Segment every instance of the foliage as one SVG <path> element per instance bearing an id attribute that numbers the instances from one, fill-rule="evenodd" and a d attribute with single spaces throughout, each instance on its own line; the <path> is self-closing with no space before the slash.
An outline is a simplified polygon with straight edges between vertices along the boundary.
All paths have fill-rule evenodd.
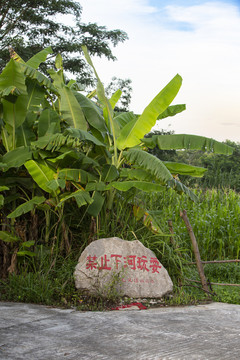
<path id="1" fill-rule="evenodd" d="M 218 202 L 222 201 L 223 207 L 234 208 L 239 200 L 239 195 L 230 191 L 231 197 L 219 190 L 214 192 L 214 196 L 210 199 L 210 192 L 201 193 L 202 207 L 189 201 L 186 196 L 180 197 L 170 189 L 169 193 L 153 194 L 149 199 L 149 195 L 141 199 L 147 208 L 151 206 L 157 217 L 161 217 L 164 224 L 164 232 L 168 231 L 168 219 L 172 218 L 175 237 L 163 237 L 158 234 L 152 234 L 142 223 L 132 216 L 131 207 L 126 203 L 118 201 L 114 205 L 114 216 L 110 222 L 104 221 L 99 234 L 100 237 L 115 236 L 131 240 L 137 239 L 154 251 L 163 265 L 167 268 L 174 283 L 174 294 L 163 300 L 162 305 L 173 305 L 196 304 L 207 299 L 199 284 L 188 283 L 184 278 L 199 280 L 199 276 L 195 266 L 186 266 L 193 258 L 190 242 L 184 223 L 178 214 L 180 209 L 188 207 L 188 215 L 198 241 L 202 259 L 221 259 L 221 255 L 230 257 L 236 254 L 229 252 L 229 238 L 234 240 L 230 242 L 237 250 L 238 242 L 238 236 L 232 237 L 239 232 L 238 216 L 235 216 L 234 211 L 230 211 L 228 221 L 233 224 L 229 229 L 229 233 L 222 233 L 223 244 L 226 248 L 219 252 L 219 240 L 214 242 L 209 231 L 209 227 L 216 228 L 216 234 L 225 224 L 224 213 L 217 217 L 219 211 Z M 59 255 L 55 257 L 47 247 L 41 245 L 36 248 L 36 257 L 29 260 L 25 258 L 19 265 L 19 274 L 12 274 L 8 279 L 0 282 L 0 300 L 6 300 L 23 301 L 70 307 L 74 306 L 81 310 L 102 310 L 113 306 L 113 302 L 105 300 L 100 296 L 87 298 L 80 292 L 75 290 L 73 278 L 73 271 L 81 251 L 79 247 L 79 240 L 83 241 L 83 233 L 78 234 L 78 238 L 75 242 L 71 256 L 64 258 Z M 240 283 L 240 269 L 239 264 L 206 264 L 204 267 L 206 278 L 212 282 Z M 214 295 L 212 300 L 239 304 L 239 289 L 232 287 L 213 286 Z M 206 222 L 207 214 L 209 207 L 213 209 L 210 215 L 213 221 Z M 87 244 L 88 233 L 85 229 L 84 240 Z M 201 232 L 196 231 L 200 226 Z M 212 246 L 205 247 L 212 242 Z M 165 211 L 161 210 L 164 205 Z M 203 212 L 203 219 L 200 218 Z M 205 213 L 201 210 L 206 209 Z"/>
<path id="2" fill-rule="evenodd" d="M 202 178 L 196 178 L 188 176 L 184 176 L 179 175 L 180 180 L 186 185 L 190 187 L 201 187 L 202 189 L 213 188 L 219 188 L 223 189 L 230 188 L 239 192 L 240 190 L 240 180 L 239 173 L 240 159 L 239 144 L 228 140 L 227 139 L 224 143 L 235 149 L 231 155 L 218 154 L 210 152 L 204 152 L 200 150 L 196 151 L 192 150 L 160 150 L 157 146 L 152 149 L 147 149 L 150 153 L 167 162 L 178 162 L 199 167 L 203 167 L 207 170 Z M 163 131 L 155 131 L 146 135 L 146 137 L 151 137 L 154 135 L 169 135 L 174 133 L 172 132 Z"/>
<path id="3" fill-rule="evenodd" d="M 150 201 L 149 205 L 147 199 L 142 199 L 144 206 L 149 206 L 159 219 L 171 219 L 174 225 L 174 230 L 177 235 L 174 239 L 177 243 L 179 236 L 184 244 L 184 251 L 191 254 L 191 247 L 184 223 L 180 218 L 179 215 L 181 209 L 187 209 L 188 216 L 197 240 L 201 254 L 202 260 L 238 259 L 240 250 L 239 234 L 240 230 L 239 225 L 240 208 L 239 203 L 239 194 L 231 190 L 227 190 L 223 191 L 214 189 L 205 191 L 196 188 L 194 191 L 199 200 L 195 203 L 185 196 L 178 197 L 172 190 L 161 193 L 161 198 L 154 195 L 149 195 Z M 165 224 L 164 231 L 167 232 L 167 224 Z"/>
<path id="4" fill-rule="evenodd" d="M 65 82 L 62 57 L 58 54 L 55 60 L 55 67 L 48 70 L 52 82 L 36 69 L 52 52 L 51 48 L 46 48 L 26 62 L 16 53 L 12 51 L 12 57 L 0 76 L 1 116 L 1 154 L 0 161 L 2 194 L 2 232 L 9 232 L 21 240 L 10 244 L 2 237 L 3 244 L 0 250 L 3 261 L 1 273 L 14 272 L 16 268 L 19 252 L 29 260 L 28 250 L 19 248 L 25 242 L 34 240 L 35 248 L 31 249 L 34 254 L 38 241 L 50 247 L 53 253 L 69 254 L 71 250 L 73 233 L 71 214 L 79 214 L 75 226 L 79 229 L 84 220 L 88 222 L 91 229 L 90 240 L 98 236 L 103 222 L 111 222 L 116 202 L 126 199 L 130 211 L 134 210 L 135 215 L 156 234 L 163 234 L 160 224 L 153 212 L 137 204 L 135 195 L 140 191 L 151 192 L 162 192 L 170 187 L 181 193 L 186 193 L 192 200 L 197 197 L 174 177 L 175 172 L 200 176 L 204 173 L 202 169 L 182 164 L 164 163 L 146 151 L 146 145 L 152 147 L 156 143 L 162 148 L 206 148 L 227 154 L 232 152 L 232 148 L 210 139 L 188 135 L 170 136 L 155 136 L 150 139 L 144 138 L 159 118 L 183 111 L 183 105 L 169 106 L 179 91 L 182 81 L 178 74 L 161 90 L 140 115 L 136 115 L 130 112 L 114 112 L 122 91 L 118 90 L 107 100 L 104 88 L 88 53 L 87 48 L 83 47 L 86 59 L 93 69 L 97 79 L 97 103 L 92 94 L 85 96 L 79 90 L 75 81 Z"/>
<path id="5" fill-rule="evenodd" d="M 91 77 L 87 69 L 86 64 L 82 55 L 81 44 L 87 44 L 90 54 L 100 56 L 105 56 L 109 59 L 116 60 L 112 52 L 111 45 L 115 46 L 120 42 L 124 42 L 127 38 L 126 33 L 120 30 L 107 30 L 105 26 L 99 26 L 95 23 L 91 23 L 85 24 L 81 22 L 81 18 L 82 8 L 78 1 L 70 0 L 44 0 L 40 1 L 30 0 L 19 0 L 17 1 L 7 0 L 1 2 L 0 7 L 0 69 L 2 70 L 9 59 L 8 48 L 13 47 L 22 58 L 26 61 L 42 49 L 52 45 L 54 55 L 61 53 L 63 57 L 64 65 L 65 69 L 76 75 L 78 80 L 82 83 L 87 83 L 91 81 Z"/>

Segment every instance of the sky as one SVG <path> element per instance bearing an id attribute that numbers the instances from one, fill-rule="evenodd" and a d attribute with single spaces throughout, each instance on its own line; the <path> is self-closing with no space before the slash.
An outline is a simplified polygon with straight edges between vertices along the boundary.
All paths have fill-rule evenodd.
<path id="1" fill-rule="evenodd" d="M 113 76 L 132 79 L 132 101 L 129 109 L 140 114 L 149 103 L 157 94 L 177 73 L 181 75 L 183 79 L 182 87 L 172 104 L 186 104 L 186 111 L 173 117 L 158 121 L 155 129 L 171 130 L 179 134 L 192 134 L 210 137 L 220 141 L 231 140 L 240 143 L 240 1 L 215 0 L 196 1 L 172 0 L 79 0 L 83 8 L 82 17 L 83 22 L 93 22 L 105 26 L 109 29 L 120 29 L 127 32 L 129 39 L 112 50 L 117 59 L 115 62 L 94 56 L 93 60 L 103 84 L 108 84 Z"/>

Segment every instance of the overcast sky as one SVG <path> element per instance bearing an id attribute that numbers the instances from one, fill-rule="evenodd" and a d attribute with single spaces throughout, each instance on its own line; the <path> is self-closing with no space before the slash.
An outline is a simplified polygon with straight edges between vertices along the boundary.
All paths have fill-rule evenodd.
<path id="1" fill-rule="evenodd" d="M 158 128 L 173 130 L 177 133 L 184 133 L 200 135 L 211 137 L 221 141 L 229 139 L 240 143 L 240 1 L 222 1 L 140 0 L 79 0 L 83 8 L 82 22 L 95 22 L 99 25 L 105 25 L 109 29 L 122 29 L 128 33 L 129 40 L 113 49 L 113 53 L 119 59 L 115 62 L 94 58 L 94 63 L 103 82 L 107 84 L 113 76 L 132 79 L 133 91 L 131 109 L 140 114 L 156 94 L 178 73 L 183 77 L 183 84 L 173 104 L 182 103 L 187 104 L 187 110 L 181 114 L 158 122 Z"/>

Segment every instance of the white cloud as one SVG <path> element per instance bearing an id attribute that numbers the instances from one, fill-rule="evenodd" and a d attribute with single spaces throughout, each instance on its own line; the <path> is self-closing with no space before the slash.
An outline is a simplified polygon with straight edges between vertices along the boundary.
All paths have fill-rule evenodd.
<path id="1" fill-rule="evenodd" d="M 93 21 L 112 29 L 121 28 L 129 34 L 129 40 L 123 44 L 118 45 L 113 52 L 118 57 L 118 62 L 109 62 L 102 59 L 93 59 L 101 77 L 105 83 L 113 76 L 133 79 L 133 96 L 132 107 L 136 112 L 140 112 L 164 85 L 178 72 L 183 78 L 183 85 L 174 103 L 187 103 L 187 111 L 174 118 L 162 121 L 160 125 L 166 128 L 170 121 L 174 130 L 179 133 L 184 132 L 214 137 L 220 140 L 228 138 L 236 141 L 240 141 L 237 133 L 240 120 L 239 100 L 240 94 L 240 73 L 239 68 L 240 46 L 240 15 L 237 7 L 226 2 L 207 2 L 201 5 L 189 6 L 168 6 L 161 8 L 150 6 L 150 1 L 138 0 L 122 0 L 121 2 L 112 0 L 81 0 L 84 21 Z M 182 24 L 188 24 L 192 27 L 192 31 L 182 31 Z M 236 127 L 222 125 L 227 122 L 236 123 Z"/>

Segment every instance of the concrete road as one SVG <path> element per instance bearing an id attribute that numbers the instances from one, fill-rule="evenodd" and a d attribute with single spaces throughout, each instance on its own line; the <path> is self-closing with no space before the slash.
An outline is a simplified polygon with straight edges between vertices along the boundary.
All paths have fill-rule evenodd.
<path id="1" fill-rule="evenodd" d="M 101 312 L 78 312 L 74 310 L 65 310 L 30 304 L 0 302 L 0 360 L 53 360 L 58 359 L 95 360 L 164 360 L 170 359 L 187 360 L 197 359 L 236 360 L 240 359 L 240 306 L 218 303 L 196 306 L 159 308 L 144 310 Z"/>

